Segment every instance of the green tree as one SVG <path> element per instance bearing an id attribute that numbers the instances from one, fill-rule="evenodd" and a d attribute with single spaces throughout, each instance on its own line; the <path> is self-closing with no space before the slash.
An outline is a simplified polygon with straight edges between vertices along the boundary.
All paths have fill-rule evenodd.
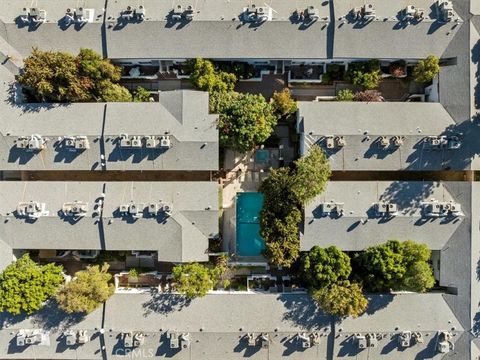
<path id="1" fill-rule="evenodd" d="M 355 85 L 361 86 L 366 89 L 374 89 L 378 87 L 381 76 L 380 73 L 380 65 L 378 60 L 374 59 L 365 62 L 353 62 L 348 65 L 348 70 L 346 74 L 346 80 L 350 82 Z"/>
<path id="2" fill-rule="evenodd" d="M 418 244 L 412 241 L 400 242 L 396 240 L 391 240 L 386 243 L 370 247 L 363 252 L 355 254 L 354 259 L 354 272 L 368 290 L 382 292 L 392 290 L 403 290 L 423 292 L 432 287 L 435 282 L 433 275 L 433 270 L 427 262 L 430 258 L 431 252 L 425 244 Z"/>
<path id="3" fill-rule="evenodd" d="M 92 101 L 91 89 L 94 87 L 92 81 L 87 77 L 79 76 L 78 72 L 77 59 L 72 55 L 65 52 L 41 51 L 34 48 L 32 54 L 25 59 L 23 72 L 18 79 L 20 84 L 28 88 L 35 100 L 41 102 L 45 101 L 49 102 Z"/>
<path id="4" fill-rule="evenodd" d="M 265 254 L 273 264 L 278 266 L 289 267 L 295 262 L 299 255 L 300 245 L 298 225 L 301 220 L 301 214 L 299 210 L 300 203 L 295 195 L 291 190 L 294 178 L 289 168 L 280 168 L 271 170 L 268 178 L 264 180 L 259 190 L 264 194 L 264 202 L 260 217 L 261 236 L 265 241 L 266 247 Z"/>
<path id="5" fill-rule="evenodd" d="M 425 60 L 420 60 L 413 70 L 413 74 L 415 81 L 423 83 L 427 83 L 431 82 L 440 71 L 439 59 L 433 55 L 429 55 Z"/>
<path id="6" fill-rule="evenodd" d="M 240 152 L 246 152 L 254 148 L 255 145 L 262 144 L 271 134 L 277 122 L 277 118 L 273 113 L 273 109 L 271 104 L 265 101 L 264 96 L 251 94 L 231 92 L 216 92 L 210 96 L 210 110 L 214 113 L 218 113 L 220 117 L 219 124 L 221 146 L 227 147 Z"/>
<path id="7" fill-rule="evenodd" d="M 345 90 L 340 90 L 336 96 L 335 100 L 338 101 L 354 101 L 354 99 L 355 95 L 353 91 L 349 89 L 343 89 Z"/>
<path id="8" fill-rule="evenodd" d="M 295 174 L 293 178 L 292 191 L 295 195 L 300 203 L 306 203 L 310 201 L 318 195 L 324 190 L 331 175 L 330 163 L 323 150 L 318 145 L 313 145 L 309 150 L 308 154 L 295 161 L 296 169 Z"/>
<path id="9" fill-rule="evenodd" d="M 217 274 L 204 265 L 197 263 L 192 263 L 188 264 L 183 264 L 177 265 L 173 268 L 172 272 L 175 283 L 176 290 L 185 295 L 187 298 L 192 299 L 196 297 L 202 297 L 206 295 L 208 291 L 212 289 L 216 282 L 216 278 Z"/>
<path id="10" fill-rule="evenodd" d="M 100 82 L 106 80 L 113 82 L 118 82 L 121 77 L 121 68 L 111 63 L 111 61 L 107 59 L 103 59 L 101 55 L 90 49 L 81 49 L 77 57 L 78 66 L 80 75 L 88 78 L 96 82 Z"/>
<path id="11" fill-rule="evenodd" d="M 282 219 L 276 217 L 276 214 L 269 212 L 262 212 L 261 221 L 261 234 L 265 242 L 265 254 L 274 265 L 289 268 L 299 257 L 300 246 L 299 231 L 298 227 L 301 220 L 301 213 L 297 208 L 293 207 L 288 215 Z"/>
<path id="12" fill-rule="evenodd" d="M 104 101 L 132 101 L 132 97 L 128 90 L 117 83 L 121 77 L 121 68 L 111 63 L 109 59 L 105 59 L 90 49 L 81 49 L 77 56 L 65 52 L 41 51 L 34 49 L 31 55 L 25 59 L 23 72 L 19 79 L 19 83 L 28 88 L 37 102 L 81 102 Z"/>
<path id="13" fill-rule="evenodd" d="M 133 101 L 136 102 L 147 102 L 151 101 L 151 96 L 150 92 L 146 89 L 142 87 L 137 87 L 135 91 L 134 90 Z"/>
<path id="14" fill-rule="evenodd" d="M 45 265 L 39 265 L 30 259 L 29 255 L 25 254 L 19 259 L 6 267 L 0 275 L 0 311 L 6 311 L 12 314 L 17 315 L 23 312 L 30 314 L 40 309 L 45 301 L 55 294 L 59 286 L 64 280 L 62 273 L 63 268 L 52 263 Z"/>
<path id="15" fill-rule="evenodd" d="M 99 96 L 102 101 L 109 102 L 132 102 L 132 96 L 130 92 L 124 87 L 118 84 L 113 83 L 108 80 L 103 80 L 99 86 Z"/>
<path id="16" fill-rule="evenodd" d="M 60 308 L 69 313 L 90 313 L 103 303 L 115 292 L 115 286 L 111 283 L 112 275 L 108 273 L 109 265 L 105 263 L 102 267 L 97 265 L 89 266 L 84 270 L 77 272 L 74 279 L 62 287 L 59 291 L 56 298 Z"/>
<path id="17" fill-rule="evenodd" d="M 297 109 L 297 105 L 296 101 L 292 98 L 290 89 L 284 88 L 282 91 L 278 92 L 275 91 L 273 95 L 271 100 L 274 112 L 278 117 L 282 117 L 291 115 L 295 113 Z"/>
<path id="18" fill-rule="evenodd" d="M 331 315 L 342 317 L 351 316 L 355 318 L 357 317 L 366 311 L 368 305 L 368 301 L 362 293 L 362 289 L 358 284 L 346 282 L 345 283 L 333 284 L 314 291 L 313 296 L 314 299 L 322 310 Z"/>
<path id="19" fill-rule="evenodd" d="M 213 63 L 207 59 L 196 58 L 190 62 L 189 66 L 192 70 L 190 76 L 190 80 L 194 86 L 200 90 L 207 91 L 210 93 L 217 92 L 224 92 L 233 91 L 235 84 L 237 80 L 235 74 L 215 70 Z"/>
<path id="20" fill-rule="evenodd" d="M 345 253 L 334 246 L 323 248 L 316 246 L 314 246 L 311 250 L 303 255 L 301 262 L 301 270 L 302 278 L 313 288 L 318 289 L 348 280 L 352 269 L 350 262 L 350 257 Z"/>

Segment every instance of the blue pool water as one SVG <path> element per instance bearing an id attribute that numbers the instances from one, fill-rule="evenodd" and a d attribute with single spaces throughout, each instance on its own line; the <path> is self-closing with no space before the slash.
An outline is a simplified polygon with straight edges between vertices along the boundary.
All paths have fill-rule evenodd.
<path id="1" fill-rule="evenodd" d="M 260 235 L 259 215 L 263 204 L 263 194 L 251 192 L 237 193 L 236 206 L 236 250 L 238 256 L 259 256 L 266 246 Z"/>

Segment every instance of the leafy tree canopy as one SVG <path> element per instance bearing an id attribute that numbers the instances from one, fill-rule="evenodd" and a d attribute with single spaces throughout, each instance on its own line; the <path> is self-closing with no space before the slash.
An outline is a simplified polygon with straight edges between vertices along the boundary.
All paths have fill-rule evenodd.
<path id="1" fill-rule="evenodd" d="M 273 113 L 273 109 L 271 104 L 265 101 L 264 96 L 251 94 L 231 92 L 215 92 L 210 97 L 210 108 L 211 112 L 220 114 L 219 126 L 220 130 L 220 144 L 224 146 L 240 152 L 245 152 L 253 149 L 255 145 L 262 144 L 272 133 L 277 121 L 276 117 Z"/>
<path id="2" fill-rule="evenodd" d="M 414 77 L 417 82 L 427 83 L 431 82 L 440 71 L 439 59 L 435 55 L 430 55 L 425 59 L 418 62 L 414 69 L 413 74 Z"/>
<path id="3" fill-rule="evenodd" d="M 121 74 L 120 67 L 113 65 L 108 59 L 104 59 L 91 49 L 81 49 L 77 56 L 65 52 L 45 51 L 34 49 L 31 55 L 25 59 L 23 73 L 19 77 L 19 83 L 28 88 L 37 102 L 83 102 L 106 101 L 133 101 L 129 91 L 116 83 L 120 80 Z"/>
<path id="4" fill-rule="evenodd" d="M 361 86 L 366 89 L 374 89 L 378 87 L 381 76 L 380 73 L 380 66 L 378 60 L 373 59 L 367 62 L 353 62 L 348 65 L 348 70 L 346 74 L 346 79 L 355 85 Z"/>
<path id="5" fill-rule="evenodd" d="M 192 299 L 196 297 L 202 297 L 206 295 L 208 291 L 212 289 L 220 275 L 219 272 L 210 269 L 204 265 L 197 263 L 192 263 L 188 264 L 183 264 L 177 265 L 173 268 L 172 273 L 174 278 L 176 290 L 185 295 L 187 298 Z"/>
<path id="6" fill-rule="evenodd" d="M 295 195 L 300 203 L 306 203 L 310 201 L 322 192 L 323 192 L 331 175 L 330 163 L 322 149 L 318 145 L 313 145 L 307 154 L 294 162 L 296 166 L 295 174 L 293 178 L 292 191 Z"/>
<path id="7" fill-rule="evenodd" d="M 349 256 L 345 253 L 334 246 L 331 246 L 327 248 L 321 248 L 315 245 L 310 251 L 304 254 L 301 263 L 301 270 L 302 276 L 308 284 L 310 286 L 317 289 L 348 280 L 352 269 Z"/>
<path id="8" fill-rule="evenodd" d="M 363 294 L 361 287 L 355 283 L 344 282 L 346 283 L 333 284 L 327 287 L 320 288 L 313 293 L 313 298 L 321 309 L 327 313 L 334 316 L 344 317 L 348 316 L 357 317 L 366 311 L 368 305 L 368 301 Z"/>
<path id="9" fill-rule="evenodd" d="M 295 100 L 291 97 L 291 92 L 288 88 L 284 88 L 281 92 L 274 92 L 272 99 L 272 104 L 274 112 L 277 116 L 282 117 L 291 115 L 295 113 L 297 109 L 297 104 Z"/>
<path id="10" fill-rule="evenodd" d="M 354 262 L 355 274 L 368 290 L 375 291 L 404 290 L 423 292 L 432 287 L 435 282 L 433 275 L 433 270 L 427 262 L 430 258 L 431 252 L 425 244 L 419 244 L 412 241 L 400 242 L 396 240 L 391 240 L 386 243 L 367 248 L 364 252 L 357 253 L 354 257 Z"/>
<path id="11" fill-rule="evenodd" d="M 109 265 L 105 263 L 103 266 L 93 265 L 84 270 L 77 272 L 74 279 L 62 287 L 59 291 L 56 298 L 60 308 L 69 313 L 90 313 L 103 303 L 114 293 L 115 287 L 111 282 L 112 276 L 108 271 Z"/>
<path id="12" fill-rule="evenodd" d="M 211 94 L 215 92 L 226 92 L 233 91 L 235 84 L 237 80 L 234 74 L 216 70 L 212 62 L 205 59 L 198 58 L 193 60 L 189 63 L 189 67 L 191 67 L 191 71 L 190 80 L 194 86 L 200 90 L 206 91 Z"/>
<path id="13" fill-rule="evenodd" d="M 55 294 L 59 286 L 64 280 L 62 273 L 63 268 L 52 263 L 45 265 L 39 265 L 30 259 L 29 255 L 25 254 L 19 259 L 5 268 L 0 275 L 0 311 L 6 311 L 12 314 L 16 315 L 22 312 L 29 314 L 40 309 L 45 301 Z"/>

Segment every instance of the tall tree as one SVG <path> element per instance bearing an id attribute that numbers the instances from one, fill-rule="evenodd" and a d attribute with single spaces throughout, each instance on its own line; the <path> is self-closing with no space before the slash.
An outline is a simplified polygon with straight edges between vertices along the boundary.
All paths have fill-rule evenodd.
<path id="1" fill-rule="evenodd" d="M 39 265 L 30 259 L 29 255 L 25 254 L 19 259 L 5 268 L 5 269 L 0 275 L 0 311 L 5 311 L 16 315 L 22 312 L 30 314 L 38 310 L 42 307 L 44 302 L 54 295 L 60 285 L 64 280 L 62 273 L 63 268 L 52 263 L 45 265 Z"/>
<path id="2" fill-rule="evenodd" d="M 344 283 L 335 283 L 327 287 L 320 288 L 313 293 L 313 298 L 321 309 L 327 313 L 334 316 L 344 317 L 348 316 L 357 317 L 366 311 L 368 305 L 368 301 L 363 294 L 361 288 L 358 284 L 346 282 Z"/>
<path id="3" fill-rule="evenodd" d="M 420 244 L 410 241 L 400 242 L 396 240 L 391 240 L 386 243 L 367 248 L 364 252 L 357 253 L 354 257 L 354 263 L 355 273 L 359 281 L 363 281 L 364 286 L 369 290 L 374 291 L 405 290 L 423 292 L 434 286 L 435 282 L 432 269 L 428 263 L 431 253 L 426 244 Z"/>
<path id="4" fill-rule="evenodd" d="M 115 292 L 115 286 L 111 283 L 112 275 L 108 273 L 109 265 L 105 263 L 102 267 L 96 265 L 87 267 L 87 269 L 77 272 L 74 279 L 62 287 L 59 291 L 56 298 L 60 308 L 69 313 L 90 313 L 103 303 Z"/>
<path id="5" fill-rule="evenodd" d="M 301 263 L 301 271 L 303 279 L 312 287 L 317 289 L 348 280 L 352 269 L 349 256 L 345 253 L 334 246 L 323 248 L 315 246 L 303 255 Z"/>
<path id="6" fill-rule="evenodd" d="M 216 92 L 210 96 L 210 106 L 211 112 L 220 114 L 219 126 L 220 130 L 220 145 L 230 148 L 240 152 L 246 152 L 254 148 L 255 145 L 262 144 L 272 133 L 277 122 L 277 118 L 273 113 L 273 109 L 271 104 L 266 102 L 264 96 L 250 94 L 231 92 Z"/>
<path id="7" fill-rule="evenodd" d="M 191 263 L 189 264 L 183 264 L 177 265 L 173 268 L 172 272 L 175 283 L 176 290 L 185 295 L 187 298 L 192 299 L 196 297 L 202 297 L 206 295 L 209 290 L 213 289 L 216 279 L 212 270 L 201 264 L 197 263 Z"/>
<path id="8" fill-rule="evenodd" d="M 194 86 L 200 90 L 207 91 L 210 93 L 217 92 L 224 92 L 233 91 L 235 84 L 237 80 L 234 74 L 216 70 L 212 62 L 205 59 L 197 58 L 190 62 L 191 71 L 190 80 Z"/>
<path id="9" fill-rule="evenodd" d="M 310 149 L 307 155 L 303 156 L 295 162 L 296 168 L 292 189 L 293 192 L 301 203 L 306 203 L 312 200 L 324 190 L 331 174 L 330 163 L 323 150 L 319 146 L 315 145 L 310 148 Z"/>

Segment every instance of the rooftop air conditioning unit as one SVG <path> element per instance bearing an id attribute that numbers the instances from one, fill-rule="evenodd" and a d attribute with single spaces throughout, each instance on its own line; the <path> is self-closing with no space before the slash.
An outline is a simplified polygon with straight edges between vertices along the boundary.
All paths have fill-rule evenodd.
<path id="1" fill-rule="evenodd" d="M 340 147 L 344 147 L 346 144 L 346 140 L 344 136 L 338 136 L 335 138 L 337 146 Z"/>
<path id="2" fill-rule="evenodd" d="M 31 151 L 35 151 L 44 149 L 46 145 L 46 142 L 41 135 L 35 134 L 29 137 L 27 141 L 27 145 L 26 148 Z M 22 140 L 22 142 L 21 146 L 24 146 L 24 140 Z"/>
<path id="3" fill-rule="evenodd" d="M 151 203 L 147 205 L 147 210 L 150 216 L 156 216 L 159 210 L 160 206 L 158 203 Z"/>
<path id="4" fill-rule="evenodd" d="M 87 137 L 88 136 L 78 136 L 75 138 L 75 142 L 74 145 L 75 149 L 80 150 L 89 149 L 90 147 L 89 141 Z"/>
<path id="5" fill-rule="evenodd" d="M 448 212 L 452 214 L 459 214 L 461 211 L 461 205 L 458 203 L 452 202 L 448 202 L 443 205 L 443 209 Z"/>
<path id="6" fill-rule="evenodd" d="M 131 147 L 131 141 L 128 135 L 129 134 L 121 134 L 120 137 L 120 146 L 123 147 Z"/>
<path id="7" fill-rule="evenodd" d="M 26 345 L 26 341 L 25 341 L 27 336 L 25 330 L 20 330 L 16 335 L 16 344 L 18 347 L 22 347 Z"/>
<path id="8" fill-rule="evenodd" d="M 360 334 L 356 334 L 354 337 L 355 339 L 356 345 L 357 343 L 357 348 L 360 350 L 366 349 L 367 347 L 367 341 L 365 336 Z"/>
<path id="9" fill-rule="evenodd" d="M 146 11 L 143 5 L 141 5 L 136 9 L 135 13 L 137 20 L 141 21 L 144 20 L 146 13 Z"/>
<path id="10" fill-rule="evenodd" d="M 431 146 L 437 147 L 440 146 L 441 142 L 440 137 L 436 136 L 432 136 L 428 137 L 428 142 L 429 142 Z"/>
<path id="11" fill-rule="evenodd" d="M 129 214 L 133 216 L 134 218 L 138 218 L 142 217 L 143 211 L 145 206 L 144 205 L 144 204 L 137 203 L 133 203 L 129 205 L 129 209 L 128 210 Z"/>
<path id="12" fill-rule="evenodd" d="M 75 9 L 67 8 L 65 15 L 65 19 L 70 23 L 70 22 L 74 21 L 75 13 Z"/>
<path id="13" fill-rule="evenodd" d="M 24 136 L 20 136 L 22 137 L 18 137 L 15 142 L 16 147 L 22 149 L 27 149 L 29 144 L 29 138 Z"/>
<path id="14" fill-rule="evenodd" d="M 190 347 L 191 342 L 189 333 L 183 333 L 179 336 L 180 342 L 180 344 L 182 349 L 186 349 Z"/>
<path id="15" fill-rule="evenodd" d="M 335 146 L 334 137 L 332 136 L 327 136 L 325 139 L 327 149 L 331 149 L 335 148 Z"/>
<path id="16" fill-rule="evenodd" d="M 413 334 L 412 332 L 412 337 L 415 339 L 416 343 L 424 343 L 424 339 L 422 333 L 418 332 L 414 332 Z"/>
<path id="17" fill-rule="evenodd" d="M 79 7 L 75 12 L 76 21 L 79 23 L 84 23 L 88 22 L 87 11 L 83 7 Z"/>
<path id="18" fill-rule="evenodd" d="M 368 346 L 368 347 L 373 348 L 377 347 L 378 345 L 378 340 L 376 336 L 376 334 L 372 333 L 366 335 Z"/>
<path id="19" fill-rule="evenodd" d="M 30 21 L 29 17 L 30 15 L 30 9 L 28 8 L 23 8 L 23 11 L 21 15 L 20 14 L 20 19 L 21 19 L 23 23 L 29 23 Z"/>
<path id="20" fill-rule="evenodd" d="M 77 340 L 79 344 L 84 344 L 88 342 L 89 340 L 89 338 L 87 330 L 79 330 L 78 332 L 78 336 Z"/>
<path id="21" fill-rule="evenodd" d="M 30 8 L 29 17 L 32 22 L 37 23 L 41 23 L 45 22 L 46 18 L 46 12 L 47 11 L 36 8 Z"/>
<path id="22" fill-rule="evenodd" d="M 414 18 L 416 11 L 416 9 L 414 5 L 408 5 L 405 10 L 405 13 L 408 19 L 410 19 Z"/>
<path id="23" fill-rule="evenodd" d="M 133 337 L 132 332 L 126 332 L 128 333 L 124 333 L 123 343 L 125 348 L 132 348 L 134 346 L 133 341 Z"/>
<path id="24" fill-rule="evenodd" d="M 25 216 L 31 218 L 38 218 L 42 216 L 43 215 L 47 215 L 48 213 L 49 212 L 45 211 L 46 205 L 45 203 L 42 203 L 31 201 L 27 202 L 20 202 L 17 207 L 17 211 L 20 216 Z"/>
<path id="25" fill-rule="evenodd" d="M 145 139 L 146 148 L 156 148 L 158 144 L 158 139 L 154 136 L 146 136 Z"/>
<path id="26" fill-rule="evenodd" d="M 124 214 L 129 212 L 129 205 L 127 204 L 121 204 L 119 207 L 119 211 L 120 213 L 124 213 Z"/>
<path id="27" fill-rule="evenodd" d="M 68 330 L 64 332 L 64 335 L 67 347 L 68 346 L 72 346 L 76 345 L 77 341 L 75 332 L 72 330 Z"/>
<path id="28" fill-rule="evenodd" d="M 264 349 L 268 349 L 270 344 L 269 337 L 269 335 L 267 334 L 261 334 L 260 339 L 261 343 L 261 347 Z"/>
<path id="29" fill-rule="evenodd" d="M 405 348 L 410 347 L 411 343 L 411 339 L 412 335 L 411 331 L 402 331 L 402 332 L 399 337 L 399 343 L 401 347 Z"/>
<path id="30" fill-rule="evenodd" d="M 458 137 L 454 136 L 452 136 L 448 141 L 447 147 L 449 150 L 453 150 L 458 149 L 461 147 L 461 142 Z"/>
<path id="31" fill-rule="evenodd" d="M 131 20 L 132 19 L 134 15 L 134 11 L 135 11 L 133 7 L 129 5 L 130 6 L 127 6 L 125 10 L 122 11 L 121 15 L 122 19 L 129 20 Z"/>
<path id="32" fill-rule="evenodd" d="M 134 148 L 141 148 L 142 146 L 142 140 L 140 136 L 132 136 L 130 139 L 131 147 Z"/>
<path id="33" fill-rule="evenodd" d="M 404 141 L 404 137 L 400 136 L 393 136 L 392 139 L 391 139 L 395 147 L 401 147 L 399 146 L 403 145 Z"/>
<path id="34" fill-rule="evenodd" d="M 367 19 L 375 19 L 376 15 L 375 8 L 373 4 L 366 4 L 365 6 L 364 4 L 363 10 L 364 18 Z"/>
<path id="35" fill-rule="evenodd" d="M 170 205 L 165 204 L 162 206 L 162 210 L 165 214 L 170 215 L 171 215 L 171 214 L 173 210 L 172 206 Z"/>
<path id="36" fill-rule="evenodd" d="M 318 20 L 320 16 L 319 13 L 319 9 L 313 6 L 308 6 L 306 10 L 307 17 L 312 21 L 316 21 Z"/>
<path id="37" fill-rule="evenodd" d="M 306 349 L 311 347 L 311 340 L 309 336 L 305 333 L 301 333 L 297 335 L 301 343 L 301 347 Z"/>
<path id="38" fill-rule="evenodd" d="M 320 343 L 320 334 L 316 332 L 310 335 L 311 341 L 313 345 L 319 345 Z"/>
<path id="39" fill-rule="evenodd" d="M 443 353 L 447 353 L 452 350 L 454 350 L 454 344 L 452 340 L 452 336 L 453 337 L 451 333 L 447 331 L 439 331 L 437 335 L 438 337 L 438 343 L 437 348 L 438 352 Z"/>
<path id="40" fill-rule="evenodd" d="M 133 345 L 134 347 L 138 347 L 144 344 L 144 334 L 140 332 L 136 333 L 135 333 L 133 337 Z"/>
<path id="41" fill-rule="evenodd" d="M 170 136 L 166 135 L 164 136 L 162 136 L 160 140 L 160 146 L 163 148 L 170 148 L 171 146 L 171 141 Z"/>
<path id="42" fill-rule="evenodd" d="M 178 349 L 180 348 L 180 344 L 178 334 L 173 332 L 169 334 L 170 344 L 170 348 L 173 349 Z"/>
<path id="43" fill-rule="evenodd" d="M 174 7 L 172 14 L 172 19 L 177 21 L 181 20 L 182 16 L 184 12 L 183 7 L 182 5 L 178 5 Z"/>
<path id="44" fill-rule="evenodd" d="M 68 202 L 63 204 L 62 211 L 66 216 L 77 216 L 75 217 L 85 216 L 88 210 L 88 203 L 80 201 L 75 201 L 73 202 Z"/>
<path id="45" fill-rule="evenodd" d="M 248 347 L 255 347 L 256 345 L 256 338 L 255 333 L 248 333 L 247 336 L 247 341 Z"/>
<path id="46" fill-rule="evenodd" d="M 190 21 L 193 20 L 194 16 L 194 7 L 191 5 L 187 5 L 185 8 L 184 15 L 186 19 L 186 20 Z"/>
<path id="47" fill-rule="evenodd" d="M 390 142 L 387 136 L 381 136 L 378 141 L 379 141 L 379 145 L 380 147 L 387 148 L 389 146 Z"/>

